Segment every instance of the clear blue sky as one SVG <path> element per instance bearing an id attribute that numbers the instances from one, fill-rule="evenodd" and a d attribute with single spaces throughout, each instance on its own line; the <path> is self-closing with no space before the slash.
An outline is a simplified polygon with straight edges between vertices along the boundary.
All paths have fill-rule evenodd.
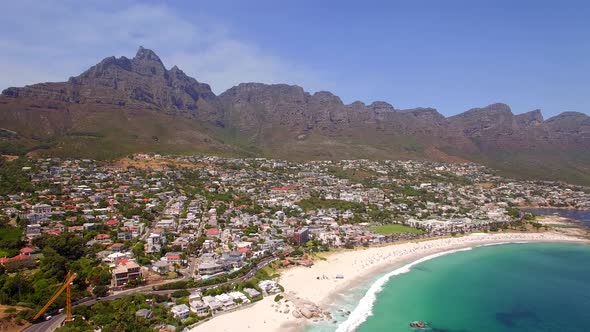
<path id="1" fill-rule="evenodd" d="M 302 1 L 181 1 L 164 4 L 158 1 L 26 1 L 3 3 L 0 15 L 0 88 L 49 81 L 65 80 L 110 55 L 132 57 L 140 44 L 159 53 L 167 68 L 175 64 L 199 81 L 208 82 L 217 94 L 240 82 L 254 81 L 297 84 L 312 92 L 326 89 L 340 96 L 344 102 L 385 100 L 397 108 L 434 107 L 444 114 L 450 115 L 495 102 L 506 102 L 516 114 L 540 108 L 546 118 L 564 111 L 590 112 L 590 1 Z"/>

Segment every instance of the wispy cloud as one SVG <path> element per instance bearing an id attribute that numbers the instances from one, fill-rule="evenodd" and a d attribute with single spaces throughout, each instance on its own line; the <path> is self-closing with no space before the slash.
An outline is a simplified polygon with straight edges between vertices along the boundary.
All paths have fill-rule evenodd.
<path id="1" fill-rule="evenodd" d="M 209 83 L 215 92 L 219 93 L 232 86 L 242 82 L 288 83 L 301 85 L 313 91 L 321 85 L 316 71 L 290 60 L 281 58 L 250 41 L 237 40 L 225 24 L 202 17 L 189 20 L 170 7 L 118 1 L 96 3 L 84 1 L 54 1 L 48 2 L 18 1 L 4 4 L 0 16 L 0 47 L 2 51 L 0 55 L 0 88 L 23 85 L 46 81 L 62 81 L 81 72 L 105 57 L 112 55 L 132 56 L 139 45 L 152 49 L 160 55 L 167 67 L 177 65 L 188 74 L 203 82 Z"/>

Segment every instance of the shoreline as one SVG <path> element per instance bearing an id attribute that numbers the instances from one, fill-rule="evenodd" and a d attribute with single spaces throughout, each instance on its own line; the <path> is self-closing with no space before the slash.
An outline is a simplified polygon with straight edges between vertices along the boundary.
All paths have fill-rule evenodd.
<path id="1" fill-rule="evenodd" d="M 349 289 L 362 284 L 379 275 L 388 272 L 392 273 L 396 270 L 424 258 L 446 252 L 451 253 L 455 251 L 486 245 L 497 245 L 514 243 L 545 242 L 590 243 L 587 239 L 574 237 L 552 232 L 542 233 L 474 233 L 461 237 L 441 238 L 427 241 L 409 242 L 331 253 L 324 260 L 316 261 L 312 267 L 299 266 L 282 271 L 279 282 L 285 289 L 285 294 L 291 301 L 274 302 L 274 296 L 269 296 L 249 307 L 216 317 L 190 330 L 195 332 L 211 330 L 231 332 L 247 330 L 267 332 L 276 331 L 301 331 L 313 321 L 292 315 L 298 304 L 293 302 L 311 302 L 324 309 L 329 308 L 342 293 Z M 338 274 L 342 275 L 343 279 L 335 278 Z"/>
<path id="2" fill-rule="evenodd" d="M 517 206 L 518 209 L 524 209 L 522 210 L 531 209 L 537 209 L 556 210 L 576 211 L 581 211 L 590 212 L 590 208 L 586 208 L 568 207 L 557 207 L 537 206 Z"/>

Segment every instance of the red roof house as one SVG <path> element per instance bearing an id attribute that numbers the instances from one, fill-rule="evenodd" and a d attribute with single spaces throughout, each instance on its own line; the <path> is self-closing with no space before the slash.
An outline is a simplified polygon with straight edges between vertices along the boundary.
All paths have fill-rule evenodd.
<path id="1" fill-rule="evenodd" d="M 111 227 L 115 226 L 119 224 L 119 221 L 118 221 L 114 219 L 110 220 L 108 220 L 105 224 L 110 227 Z"/>
<path id="2" fill-rule="evenodd" d="M 217 228 L 209 228 L 206 233 L 207 237 L 219 237 L 220 233 L 220 230 Z"/>
<path id="3" fill-rule="evenodd" d="M 29 247 L 25 247 L 21 249 L 20 248 L 20 253 L 24 255 L 28 255 L 27 256 L 33 253 L 34 251 L 35 250 Z"/>

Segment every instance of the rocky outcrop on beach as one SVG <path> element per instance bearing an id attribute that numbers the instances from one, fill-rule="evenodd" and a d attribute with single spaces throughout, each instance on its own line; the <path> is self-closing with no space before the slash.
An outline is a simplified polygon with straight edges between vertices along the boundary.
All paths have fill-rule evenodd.
<path id="1" fill-rule="evenodd" d="M 318 305 L 308 300 L 298 297 L 291 293 L 283 293 L 283 299 L 274 305 L 276 311 L 281 312 L 286 314 L 291 313 L 292 316 L 298 319 L 316 320 L 326 320 L 328 321 L 332 319 L 330 312 L 329 312 Z"/>

